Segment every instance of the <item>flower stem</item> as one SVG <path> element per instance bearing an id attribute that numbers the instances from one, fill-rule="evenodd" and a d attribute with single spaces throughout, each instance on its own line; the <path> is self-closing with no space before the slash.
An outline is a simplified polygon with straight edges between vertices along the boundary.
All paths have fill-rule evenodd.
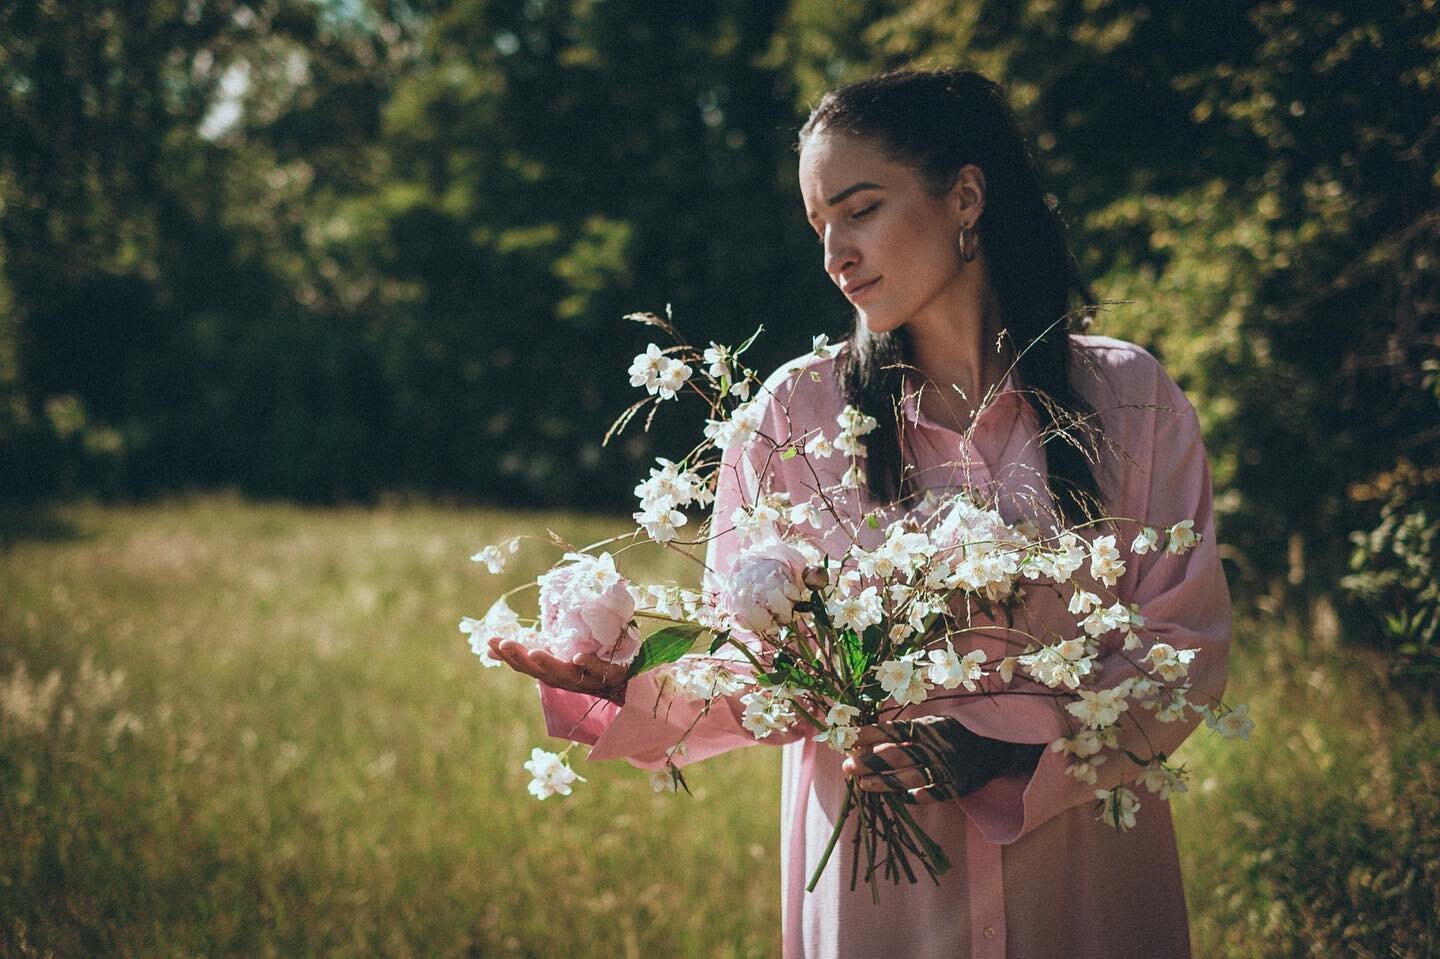
<path id="1" fill-rule="evenodd" d="M 813 892 L 825 868 L 837 842 L 854 804 L 854 791 L 856 787 L 853 782 L 847 787 L 846 795 L 834 828 L 819 862 L 806 888 L 806 892 Z"/>

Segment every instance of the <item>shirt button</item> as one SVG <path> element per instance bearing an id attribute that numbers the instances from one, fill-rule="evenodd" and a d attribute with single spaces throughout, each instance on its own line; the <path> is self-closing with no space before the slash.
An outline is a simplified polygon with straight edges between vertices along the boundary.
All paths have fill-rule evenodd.
<path id="1" fill-rule="evenodd" d="M 993 939 L 996 934 L 996 930 L 992 927 L 986 927 L 983 931 L 984 936 L 989 939 Z"/>

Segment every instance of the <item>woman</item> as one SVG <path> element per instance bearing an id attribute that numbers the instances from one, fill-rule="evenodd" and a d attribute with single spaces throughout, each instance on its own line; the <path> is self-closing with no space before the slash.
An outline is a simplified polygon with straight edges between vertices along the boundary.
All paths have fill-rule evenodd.
<path id="1" fill-rule="evenodd" d="M 1116 592 L 1145 616 L 1146 629 L 1178 649 L 1196 649 L 1191 701 L 1202 702 L 1223 692 L 1230 623 L 1228 595 L 1214 544 L 1209 472 L 1194 411 L 1151 356 L 1130 343 L 1068 332 L 1066 320 L 1085 290 L 1003 95 L 993 83 L 972 72 L 890 73 L 836 90 L 821 100 L 799 134 L 800 182 L 807 215 L 823 247 L 825 271 L 855 307 L 855 330 L 839 357 L 806 356 L 767 380 L 767 433 L 789 435 L 830 423 L 847 402 L 875 418 L 880 427 L 868 437 L 865 485 L 844 505 L 856 517 L 878 504 L 893 504 L 892 517 L 914 507 L 922 490 L 969 486 L 994 500 L 1009 522 L 1081 521 L 1096 511 L 1164 527 L 1191 518 L 1204 539 L 1186 555 L 1130 555 Z M 1183 956 L 1189 953 L 1187 921 L 1167 801 L 1142 790 L 1137 827 L 1121 833 L 1096 819 L 1095 791 L 1135 780 L 1142 770 L 1120 751 L 1171 753 L 1197 723 L 1195 713 L 1169 723 L 1137 708 L 1109 761 L 1091 766 L 1092 783 L 1068 773 L 1066 756 L 1043 747 L 1067 734 L 1054 702 L 1041 697 L 1005 696 L 926 702 L 923 716 L 867 728 L 847 759 L 797 732 L 784 742 L 782 857 L 786 956 Z M 622 670 L 591 658 L 568 664 L 508 642 L 492 650 L 516 669 L 539 678 L 550 732 L 594 744 L 591 759 L 621 757 L 652 769 L 687 728 L 690 761 L 755 740 L 740 727 L 738 704 L 721 703 L 702 716 L 673 703 L 657 709 L 660 694 L 650 673 L 625 684 Z M 877 905 L 865 887 L 850 891 L 848 863 L 832 862 L 812 894 L 804 883 L 822 854 L 851 776 L 866 790 L 902 792 L 955 865 L 939 882 L 883 888 Z M 721 577 L 735 558 L 729 516 L 761 488 L 795 493 L 814 483 L 794 460 L 759 464 L 753 447 L 726 452 L 717 499 L 709 575 Z M 1059 594 L 1034 590 L 1016 624 L 1039 636 L 1076 628 Z M 816 541 L 837 556 L 848 544 L 840 530 L 824 530 Z M 1132 670 L 1108 653 L 1100 673 L 1118 682 Z M 979 644 L 997 658 L 1009 651 L 998 631 Z M 1118 542 L 1130 543 L 1140 526 L 1117 521 Z"/>

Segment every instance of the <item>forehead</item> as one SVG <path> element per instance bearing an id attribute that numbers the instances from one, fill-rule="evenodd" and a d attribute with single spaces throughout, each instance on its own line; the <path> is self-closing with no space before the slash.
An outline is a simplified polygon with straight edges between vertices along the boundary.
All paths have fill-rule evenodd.
<path id="1" fill-rule="evenodd" d="M 906 168 L 887 159 L 879 147 L 868 140 L 843 133 L 821 131 L 802 142 L 799 158 L 799 179 L 802 193 L 808 208 L 814 210 L 824 205 L 825 200 L 857 181 L 866 180 L 891 188 L 899 185 L 909 172 Z"/>

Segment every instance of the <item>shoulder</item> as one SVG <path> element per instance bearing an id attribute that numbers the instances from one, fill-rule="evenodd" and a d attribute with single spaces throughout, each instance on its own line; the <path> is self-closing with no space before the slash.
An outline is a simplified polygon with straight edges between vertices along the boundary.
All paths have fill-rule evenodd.
<path id="1" fill-rule="evenodd" d="M 1183 393 L 1153 354 L 1139 344 L 1103 335 L 1071 334 L 1072 353 L 1071 374 L 1073 385 L 1101 412 L 1108 407 L 1188 410 L 1190 405 Z"/>
<path id="2" fill-rule="evenodd" d="M 839 365 L 847 347 L 841 346 L 842 351 L 835 356 L 820 356 L 813 352 L 796 357 L 783 364 L 766 378 L 757 393 L 756 399 L 768 406 L 783 411 L 791 420 L 811 422 L 836 415 L 843 405 L 843 395 L 840 386 Z"/>

